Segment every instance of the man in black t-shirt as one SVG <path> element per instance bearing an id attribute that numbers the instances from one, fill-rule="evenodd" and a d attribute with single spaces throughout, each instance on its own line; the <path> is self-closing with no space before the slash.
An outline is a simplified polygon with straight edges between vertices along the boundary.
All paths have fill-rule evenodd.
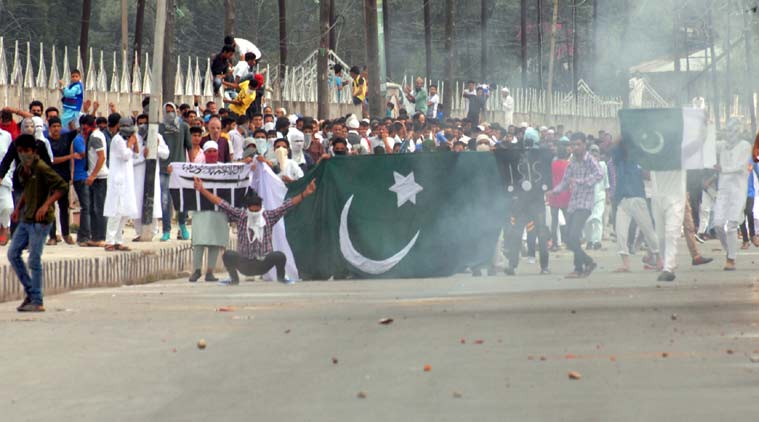
<path id="1" fill-rule="evenodd" d="M 213 57 L 211 63 L 211 71 L 214 78 L 214 93 L 217 95 L 222 84 L 222 80 L 228 72 L 230 64 L 229 61 L 233 57 L 235 50 L 233 46 L 226 45 L 222 48 L 221 52 Z"/>
<path id="2" fill-rule="evenodd" d="M 467 119 L 471 121 L 473 125 L 479 124 L 481 114 L 485 109 L 486 102 L 487 98 L 484 94 L 484 91 L 482 87 L 477 87 L 476 91 L 476 95 L 466 94 L 465 92 L 465 96 L 469 102 L 469 106 L 468 110 Z"/>
<path id="3" fill-rule="evenodd" d="M 77 134 L 76 130 L 62 134 L 62 125 L 61 120 L 57 117 L 51 117 L 48 121 L 49 139 L 51 148 L 53 152 L 52 169 L 67 183 L 71 182 L 72 164 L 72 160 L 83 158 L 83 154 L 74 153 L 72 150 L 72 143 Z M 70 234 L 69 227 L 69 199 L 68 195 L 62 195 L 57 201 L 61 226 L 61 233 L 65 242 L 71 246 L 75 243 Z M 57 245 L 56 230 L 56 222 L 54 220 L 50 230 L 48 245 Z"/>

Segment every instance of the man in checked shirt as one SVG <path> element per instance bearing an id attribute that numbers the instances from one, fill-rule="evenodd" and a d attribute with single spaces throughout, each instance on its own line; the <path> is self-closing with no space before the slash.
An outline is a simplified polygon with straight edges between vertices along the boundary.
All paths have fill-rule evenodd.
<path id="1" fill-rule="evenodd" d="M 316 189 L 315 179 L 311 181 L 304 191 L 293 198 L 285 201 L 279 208 L 272 210 L 267 210 L 263 208 L 262 200 L 254 190 L 248 190 L 243 200 L 243 208 L 234 208 L 227 202 L 205 189 L 202 182 L 199 178 L 194 178 L 194 188 L 211 202 L 219 207 L 219 210 L 227 215 L 230 221 L 237 224 L 238 246 L 238 251 L 226 251 L 222 257 L 223 262 L 230 278 L 221 283 L 235 285 L 239 284 L 239 272 L 247 276 L 266 274 L 272 267 L 276 267 L 277 281 L 288 284 L 290 283 L 285 276 L 286 255 L 278 251 L 273 251 L 272 238 L 272 231 L 275 224 L 293 207 L 298 205 L 306 197 L 312 194 Z"/>
<path id="2" fill-rule="evenodd" d="M 581 132 L 576 132 L 571 135 L 572 151 L 572 158 L 562 180 L 553 190 L 548 192 L 547 195 L 554 195 L 571 188 L 571 194 L 568 206 L 567 235 L 567 244 L 574 254 L 574 271 L 565 278 L 585 278 L 596 268 L 596 264 L 591 257 L 586 254 L 582 247 L 581 240 L 583 229 L 594 205 L 595 185 L 604 179 L 602 170 L 597 161 L 588 153 L 585 134 Z"/>

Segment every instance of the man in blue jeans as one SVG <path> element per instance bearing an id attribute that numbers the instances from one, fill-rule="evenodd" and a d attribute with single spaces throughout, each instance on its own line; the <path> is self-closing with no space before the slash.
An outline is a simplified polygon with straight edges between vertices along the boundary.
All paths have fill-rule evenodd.
<path id="1" fill-rule="evenodd" d="M 82 158 L 72 160 L 74 161 L 73 183 L 80 207 L 80 216 L 79 227 L 77 231 L 77 242 L 80 247 L 87 247 L 92 241 L 92 235 L 90 217 L 91 202 L 90 199 L 90 190 L 86 183 L 88 178 L 87 165 L 87 154 L 86 139 L 89 133 L 86 133 L 88 129 L 81 125 L 81 131 L 75 138 L 73 142 L 73 152 Z"/>
<path id="2" fill-rule="evenodd" d="M 8 254 L 9 261 L 25 290 L 26 297 L 17 310 L 21 312 L 44 312 L 42 288 L 43 288 L 41 256 L 50 227 L 55 218 L 54 203 L 68 192 L 68 185 L 54 170 L 42 161 L 36 153 L 36 141 L 33 135 L 23 134 L 15 141 L 21 167 L 19 177 L 24 187 L 23 192 L 12 214 L 12 218 L 18 225 L 12 239 Z M 21 256 L 24 249 L 29 249 L 28 269 Z"/>

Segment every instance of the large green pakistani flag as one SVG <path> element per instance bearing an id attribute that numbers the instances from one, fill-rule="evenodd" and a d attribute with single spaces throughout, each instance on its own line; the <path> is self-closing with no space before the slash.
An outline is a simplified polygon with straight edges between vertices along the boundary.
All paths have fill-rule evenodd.
<path id="1" fill-rule="evenodd" d="M 628 109 L 620 110 L 619 115 L 622 136 L 622 140 L 628 150 L 629 156 L 640 164 L 645 169 L 658 171 L 700 169 L 704 168 L 703 147 L 707 135 L 706 114 L 704 110 L 692 108 L 675 108 L 671 109 Z"/>
<path id="2" fill-rule="evenodd" d="M 289 187 L 289 196 L 299 193 L 312 178 L 317 178 L 317 191 L 286 216 L 287 237 L 301 275 L 305 279 L 326 279 L 331 276 L 382 277 L 406 278 L 447 276 L 464 269 L 490 262 L 506 214 L 504 188 L 492 153 L 438 153 L 337 157 L 324 162 L 305 177 Z"/>

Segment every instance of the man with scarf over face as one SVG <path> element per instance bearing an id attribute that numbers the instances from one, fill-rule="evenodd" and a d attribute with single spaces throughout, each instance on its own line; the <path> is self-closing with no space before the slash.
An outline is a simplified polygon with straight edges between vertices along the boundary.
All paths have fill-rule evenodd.
<path id="1" fill-rule="evenodd" d="M 725 271 L 734 271 L 738 246 L 737 241 L 737 226 L 744 221 L 744 210 L 748 185 L 748 174 L 750 170 L 750 157 L 752 146 L 748 141 L 742 139 L 740 133 L 741 125 L 739 121 L 733 118 L 727 123 L 727 140 L 719 143 L 717 147 L 718 163 L 715 167 L 719 174 L 717 199 L 714 208 L 714 225 L 722 245 L 726 252 Z"/>
<path id="2" fill-rule="evenodd" d="M 168 169 L 169 164 L 173 162 L 183 162 L 187 160 L 188 153 L 192 148 L 192 140 L 188 125 L 178 116 L 176 107 L 174 103 L 169 102 L 164 105 L 164 120 L 159 126 L 159 132 L 169 149 L 169 158 L 159 160 L 160 173 L 161 205 L 163 233 L 160 241 L 169 241 L 171 236 L 171 225 L 173 213 L 172 201 L 170 200 L 169 187 L 170 176 Z M 178 238 L 182 240 L 189 240 L 190 235 L 186 225 L 187 213 L 179 211 L 177 219 L 179 226 Z"/>
<path id="3" fill-rule="evenodd" d="M 303 192 L 290 199 L 286 200 L 279 208 L 272 210 L 265 210 L 261 199 L 255 191 L 249 190 L 243 200 L 243 208 L 234 208 L 227 202 L 205 189 L 202 182 L 199 178 L 195 178 L 195 187 L 203 196 L 216 205 L 226 214 L 230 221 L 237 225 L 238 245 L 238 251 L 226 251 L 222 258 L 230 278 L 224 281 L 225 284 L 239 285 L 239 277 L 238 272 L 248 276 L 266 274 L 272 267 L 276 268 L 278 282 L 290 284 L 285 275 L 286 255 L 279 251 L 273 251 L 272 234 L 274 226 L 290 209 L 299 204 L 316 190 L 315 179 L 307 186 Z"/>

